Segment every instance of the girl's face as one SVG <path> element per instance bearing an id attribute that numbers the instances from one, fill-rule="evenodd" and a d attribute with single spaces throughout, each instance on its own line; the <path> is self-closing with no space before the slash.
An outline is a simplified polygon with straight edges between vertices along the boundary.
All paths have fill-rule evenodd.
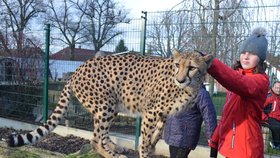
<path id="1" fill-rule="evenodd" d="M 258 56 L 252 53 L 248 52 L 243 52 L 245 53 L 241 53 L 240 56 L 240 62 L 243 69 L 250 69 L 256 67 L 258 63 L 260 60 Z"/>

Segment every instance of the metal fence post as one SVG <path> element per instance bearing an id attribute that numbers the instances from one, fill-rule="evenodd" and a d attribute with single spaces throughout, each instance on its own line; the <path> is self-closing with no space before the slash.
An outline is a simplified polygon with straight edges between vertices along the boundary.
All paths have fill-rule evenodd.
<path id="1" fill-rule="evenodd" d="M 141 54 L 144 55 L 145 55 L 145 49 L 146 35 L 146 31 L 147 17 L 147 13 L 146 11 L 142 11 L 142 14 L 144 14 L 144 16 L 141 16 L 142 21 L 141 34 L 140 49 Z"/>
<path id="2" fill-rule="evenodd" d="M 141 116 L 137 116 L 136 119 L 136 128 L 135 143 L 135 149 L 137 152 L 139 143 L 139 139 L 141 132 L 141 123 L 142 119 Z"/>
<path id="3" fill-rule="evenodd" d="M 44 108 L 43 119 L 44 123 L 46 123 L 48 116 L 48 88 L 49 82 L 48 84 L 49 74 L 49 49 L 50 33 L 50 24 L 46 24 L 46 26 L 44 30 L 45 30 L 45 71 L 44 88 Z"/>
<path id="4" fill-rule="evenodd" d="M 145 16 L 141 16 L 142 20 L 141 34 L 140 49 L 141 55 L 145 56 L 145 49 L 146 33 L 146 29 L 147 17 L 147 13 L 146 11 L 142 11 L 142 12 L 144 15 Z M 141 116 L 137 116 L 136 119 L 136 126 L 135 143 L 135 150 L 138 150 L 139 140 L 139 139 L 141 132 L 141 123 L 142 119 Z"/>

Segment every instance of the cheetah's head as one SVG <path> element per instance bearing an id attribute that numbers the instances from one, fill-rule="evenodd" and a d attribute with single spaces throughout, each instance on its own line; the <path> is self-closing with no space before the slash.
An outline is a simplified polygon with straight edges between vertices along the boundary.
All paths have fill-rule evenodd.
<path id="1" fill-rule="evenodd" d="M 174 56 L 175 74 L 175 82 L 180 88 L 184 88 L 188 86 L 191 87 L 201 85 L 204 81 L 207 70 L 210 66 L 214 57 L 211 54 L 203 56 L 196 52 L 184 52 L 182 53 L 177 50 L 174 51 Z"/>

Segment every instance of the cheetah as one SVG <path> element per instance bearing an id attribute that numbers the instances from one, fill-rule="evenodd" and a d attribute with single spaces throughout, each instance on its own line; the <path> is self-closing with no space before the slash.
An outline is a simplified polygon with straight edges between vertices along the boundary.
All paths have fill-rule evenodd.
<path id="1" fill-rule="evenodd" d="M 142 118 L 141 132 L 142 138 L 142 142 L 139 146 L 139 158 L 148 158 L 153 156 L 155 145 L 161 137 L 166 118 L 170 115 L 174 115 L 182 109 L 189 108 L 193 105 L 199 89 L 203 82 L 208 69 L 213 59 L 213 55 L 207 55 L 203 56 L 195 52 L 181 52 L 175 49 L 173 58 L 149 57 L 131 54 L 126 55 L 106 56 L 97 57 L 89 60 L 79 67 L 74 73 L 63 89 L 57 105 L 55 109 L 45 124 L 40 126 L 32 132 L 20 135 L 14 134 L 10 135 L 8 141 L 8 145 L 12 147 L 21 146 L 25 144 L 32 144 L 36 142 L 41 138 L 49 133 L 56 127 L 66 111 L 69 103 L 70 95 L 73 93 L 85 108 L 92 113 L 94 127 L 92 145 L 95 150 L 105 158 L 127 158 L 123 153 L 127 150 L 123 147 L 118 146 L 109 139 L 109 131 L 110 125 L 115 117 L 121 109 L 141 114 Z"/>

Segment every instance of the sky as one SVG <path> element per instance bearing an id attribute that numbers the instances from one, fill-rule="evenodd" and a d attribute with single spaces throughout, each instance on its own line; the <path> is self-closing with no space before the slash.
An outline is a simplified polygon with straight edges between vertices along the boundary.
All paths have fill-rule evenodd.
<path id="1" fill-rule="evenodd" d="M 162 11 L 171 9 L 174 6 L 183 1 L 181 0 L 117 0 L 119 4 L 120 5 L 124 6 L 124 8 L 128 10 L 130 15 L 134 18 L 139 18 L 142 16 L 141 11 L 145 11 L 149 12 L 156 11 Z"/>
<path id="2" fill-rule="evenodd" d="M 115 1 L 119 3 L 119 5 L 124 6 L 124 8 L 129 10 L 129 14 L 134 18 L 139 18 L 142 16 L 141 11 L 153 12 L 154 11 L 162 11 L 169 10 L 181 2 L 183 2 L 183 0 L 117 0 Z M 262 0 L 264 4 L 269 5 L 270 5 L 276 2 L 280 4 L 280 0 Z M 255 4 L 255 0 L 247 0 L 247 2 Z"/>

